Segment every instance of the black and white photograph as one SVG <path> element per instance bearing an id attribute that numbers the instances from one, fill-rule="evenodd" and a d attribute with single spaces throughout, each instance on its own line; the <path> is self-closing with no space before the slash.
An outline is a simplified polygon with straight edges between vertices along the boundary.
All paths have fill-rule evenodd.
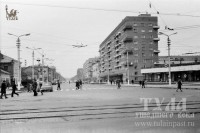
<path id="1" fill-rule="evenodd" d="M 0 0 L 0 133 L 200 133 L 200 0 Z"/>

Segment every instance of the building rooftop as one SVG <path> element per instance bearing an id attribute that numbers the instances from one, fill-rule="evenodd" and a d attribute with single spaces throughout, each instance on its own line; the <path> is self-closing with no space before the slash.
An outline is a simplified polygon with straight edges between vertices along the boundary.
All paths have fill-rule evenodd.
<path id="1" fill-rule="evenodd" d="M 3 56 L 1 60 L 1 63 L 8 63 L 14 61 L 18 62 L 18 61 L 8 56 L 4 55 Z"/>

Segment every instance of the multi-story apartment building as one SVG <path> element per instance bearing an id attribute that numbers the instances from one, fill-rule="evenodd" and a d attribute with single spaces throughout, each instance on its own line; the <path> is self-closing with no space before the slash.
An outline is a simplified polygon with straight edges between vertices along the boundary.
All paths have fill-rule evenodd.
<path id="1" fill-rule="evenodd" d="M 99 78 L 100 74 L 99 76 L 100 72 L 98 71 L 100 71 L 99 67 L 100 69 L 100 63 L 99 59 L 97 60 L 95 60 L 97 61 L 93 63 L 92 68 L 92 81 L 94 82 L 98 82 L 99 84 L 100 80 L 100 76 Z"/>
<path id="2" fill-rule="evenodd" d="M 100 76 L 104 81 L 113 80 L 122 80 L 123 82 L 144 80 L 144 76 L 140 73 L 142 68 L 150 67 L 154 66 L 154 63 L 158 61 L 158 52 L 159 54 L 158 45 L 159 40 L 158 35 L 158 29 L 159 29 L 157 17 L 152 16 L 149 14 L 142 14 L 138 16 L 125 17 L 122 21 L 109 35 L 100 45 L 99 49 L 100 55 Z"/>
<path id="3" fill-rule="evenodd" d="M 96 58 L 89 58 L 88 61 L 87 59 L 83 65 L 83 71 L 84 79 L 85 81 L 89 81 L 90 82 L 92 78 L 92 68 L 93 64 L 100 58 L 94 57 Z"/>

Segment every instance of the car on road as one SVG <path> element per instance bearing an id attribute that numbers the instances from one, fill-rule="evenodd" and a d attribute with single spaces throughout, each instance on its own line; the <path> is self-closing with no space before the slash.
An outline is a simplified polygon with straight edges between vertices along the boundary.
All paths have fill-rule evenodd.
<path id="1" fill-rule="evenodd" d="M 53 87 L 51 83 L 52 82 L 47 82 L 49 83 L 43 83 L 42 88 L 41 86 L 41 90 L 44 92 L 45 91 L 53 92 Z"/>

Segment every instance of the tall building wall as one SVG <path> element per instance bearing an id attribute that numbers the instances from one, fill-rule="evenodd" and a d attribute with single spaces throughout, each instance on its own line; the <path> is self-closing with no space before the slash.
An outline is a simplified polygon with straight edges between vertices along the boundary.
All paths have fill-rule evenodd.
<path id="1" fill-rule="evenodd" d="M 158 52 L 159 54 L 158 45 L 159 40 L 158 35 L 158 31 L 159 27 L 157 23 L 158 22 L 157 17 L 153 17 L 148 14 L 144 14 L 142 15 L 130 17 L 126 17 L 111 33 L 100 45 L 99 49 L 100 55 L 100 77 L 103 79 L 115 80 L 118 79 L 122 80 L 127 83 L 128 78 L 131 82 L 133 80 L 136 81 L 143 80 L 144 76 L 140 73 L 142 68 L 150 67 L 154 67 L 154 62 L 158 62 Z"/>

